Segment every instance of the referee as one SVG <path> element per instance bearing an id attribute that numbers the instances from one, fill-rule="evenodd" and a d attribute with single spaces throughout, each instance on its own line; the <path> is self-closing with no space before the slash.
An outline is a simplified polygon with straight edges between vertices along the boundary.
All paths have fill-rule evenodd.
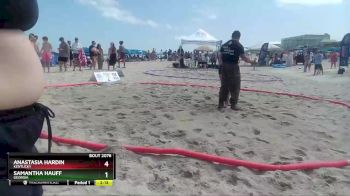
<path id="1" fill-rule="evenodd" d="M 219 73 L 221 80 L 221 85 L 219 95 L 219 101 L 218 110 L 224 108 L 224 103 L 227 99 L 230 92 L 231 96 L 230 101 L 231 109 L 236 110 L 240 110 L 237 106 L 237 102 L 238 102 L 241 83 L 240 69 L 238 63 L 240 57 L 244 61 L 251 64 L 256 64 L 256 62 L 251 60 L 245 56 L 244 51 L 244 47 L 240 44 L 239 40 L 242 34 L 238 31 L 234 31 L 232 34 L 232 39 L 222 45 L 219 55 L 219 63 L 220 61 Z"/>

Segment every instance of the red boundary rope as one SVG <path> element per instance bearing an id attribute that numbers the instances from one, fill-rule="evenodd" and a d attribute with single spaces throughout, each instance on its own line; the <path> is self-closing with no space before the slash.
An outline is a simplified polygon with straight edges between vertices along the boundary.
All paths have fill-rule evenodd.
<path id="1" fill-rule="evenodd" d="M 350 165 L 350 161 L 346 160 L 339 161 L 319 162 L 297 163 L 293 164 L 275 165 L 274 164 L 258 163 L 249 161 L 241 160 L 213 155 L 183 149 L 175 148 L 167 148 L 149 147 L 137 146 L 123 145 L 124 148 L 135 153 L 145 154 L 168 155 L 179 155 L 192 158 L 210 162 L 215 163 L 232 166 L 240 166 L 252 169 L 263 171 L 273 171 L 280 170 L 284 171 L 297 170 L 309 170 L 322 168 L 327 167 L 333 167 L 338 168 L 345 167 Z"/>
<path id="2" fill-rule="evenodd" d="M 62 137 L 53 135 L 52 137 L 52 141 L 59 143 L 65 144 L 78 146 L 89 149 L 95 151 L 100 151 L 104 150 L 109 147 L 108 146 L 107 144 L 104 144 L 87 141 L 73 139 L 67 138 Z M 43 131 L 42 132 L 40 138 L 44 139 L 48 139 L 48 133 Z"/>
<path id="3" fill-rule="evenodd" d="M 86 82 L 82 83 L 76 83 L 60 84 L 53 84 L 45 86 L 45 88 L 53 88 L 68 87 L 75 87 L 80 86 L 93 85 L 97 85 L 100 83 L 96 82 Z"/>
<path id="4" fill-rule="evenodd" d="M 279 95 L 284 96 L 296 97 L 305 99 L 312 100 L 322 101 L 334 104 L 343 106 L 348 108 L 349 110 L 350 108 L 350 103 L 347 103 L 343 101 L 337 100 L 330 100 L 317 97 L 313 97 L 304 95 L 290 93 L 280 92 L 276 92 L 263 90 L 251 89 L 245 88 L 241 88 L 241 91 L 250 92 L 262 93 L 269 94 Z M 186 86 L 193 87 L 212 88 L 216 88 L 214 89 L 220 88 L 216 86 L 206 85 L 197 84 L 187 83 L 176 83 L 156 82 L 143 82 L 139 84 L 148 85 L 154 85 L 173 86 Z"/>
<path id="5" fill-rule="evenodd" d="M 242 87 L 240 91 L 261 93 L 278 95 L 294 97 L 302 98 L 310 100 L 315 100 L 322 101 L 342 106 L 346 107 L 350 109 L 350 103 L 344 102 L 346 101 L 337 100 L 333 100 L 325 99 L 317 97 L 313 97 L 304 95 L 289 93 L 281 92 L 277 92 L 262 90 L 243 88 Z M 139 84 L 150 85 L 155 85 L 176 86 L 188 86 L 193 87 L 212 88 L 220 88 L 216 86 L 185 83 L 176 83 L 156 82 L 143 82 Z M 97 85 L 101 83 L 95 82 L 86 82 L 84 83 L 79 83 L 59 84 L 53 84 L 45 86 L 45 88 L 52 88 L 69 87 L 73 87 L 89 85 Z"/>

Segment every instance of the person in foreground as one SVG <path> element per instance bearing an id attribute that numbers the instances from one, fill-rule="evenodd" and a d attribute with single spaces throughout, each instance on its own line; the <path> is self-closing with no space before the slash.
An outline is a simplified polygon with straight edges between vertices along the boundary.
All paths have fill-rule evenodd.
<path id="1" fill-rule="evenodd" d="M 41 133 L 45 118 L 48 124 L 49 138 L 52 137 L 50 122 L 48 117 L 54 117 L 53 112 L 47 107 L 37 103 L 44 89 L 44 77 L 40 61 L 36 52 L 32 45 L 22 31 L 28 30 L 36 23 L 38 16 L 38 8 L 36 0 L 0 0 L 0 66 L 1 70 L 0 75 L 1 80 L 0 87 L 1 96 L 0 97 L 0 196 L 41 196 L 43 192 L 42 186 L 10 186 L 6 179 L 7 175 L 7 152 L 13 152 L 36 153 L 37 151 L 34 145 Z M 51 138 L 49 141 L 49 152 L 51 147 Z"/>
<path id="2" fill-rule="evenodd" d="M 234 31 L 232 34 L 232 39 L 222 45 L 219 55 L 219 60 L 220 66 L 219 71 L 219 75 L 221 75 L 221 85 L 219 95 L 219 102 L 218 109 L 224 108 L 224 103 L 230 92 L 231 96 L 230 101 L 231 105 L 231 109 L 236 110 L 240 110 L 237 106 L 238 101 L 239 97 L 241 82 L 240 68 L 239 67 L 238 62 L 240 58 L 244 61 L 251 64 L 256 64 L 256 62 L 251 60 L 245 56 L 244 48 L 239 41 L 242 34 L 238 31 Z"/>

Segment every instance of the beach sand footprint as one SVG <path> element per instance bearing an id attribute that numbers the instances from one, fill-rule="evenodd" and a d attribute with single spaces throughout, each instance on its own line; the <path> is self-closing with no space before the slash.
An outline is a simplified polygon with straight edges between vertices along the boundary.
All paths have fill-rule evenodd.
<path id="1" fill-rule="evenodd" d="M 186 136 L 186 132 L 187 131 L 183 130 L 178 129 L 178 130 L 170 132 L 170 136 L 175 137 L 182 137 Z"/>
<path id="2" fill-rule="evenodd" d="M 337 182 L 337 178 L 326 174 L 322 175 L 321 175 L 323 179 L 328 183 L 326 184 L 332 184 L 336 182 Z"/>
<path id="3" fill-rule="evenodd" d="M 237 134 L 231 131 L 230 131 L 226 133 L 235 137 L 236 135 Z"/>
<path id="4" fill-rule="evenodd" d="M 263 115 L 271 120 L 278 120 L 276 118 L 272 116 L 267 114 L 263 114 Z"/>
<path id="5" fill-rule="evenodd" d="M 182 138 L 182 137 L 186 136 L 186 132 L 185 130 L 181 130 L 177 129 L 179 130 L 169 131 L 163 131 L 162 134 L 163 135 L 167 138 L 166 139 Z"/>
<path id="6" fill-rule="evenodd" d="M 132 95 L 133 99 L 134 99 L 138 101 L 142 99 L 138 96 L 134 95 L 133 97 Z"/>
<path id="7" fill-rule="evenodd" d="M 285 182 L 278 179 L 280 178 L 274 177 L 269 177 L 268 180 L 270 184 L 271 184 L 277 189 L 283 192 L 289 190 L 293 189 L 292 183 L 291 185 L 289 182 Z"/>
<path id="8" fill-rule="evenodd" d="M 191 110 L 190 115 L 195 116 L 197 116 L 197 112 L 193 111 L 192 112 Z"/>
<path id="9" fill-rule="evenodd" d="M 294 118 L 297 118 L 297 116 L 293 114 L 284 112 L 285 113 L 280 113 L 287 116 L 290 116 Z"/>
<path id="10" fill-rule="evenodd" d="M 165 115 L 163 116 L 169 120 L 174 120 L 175 118 L 173 115 L 169 114 L 165 113 L 167 114 L 163 114 Z"/>
<path id="11" fill-rule="evenodd" d="M 293 125 L 293 124 L 289 122 L 284 121 L 279 123 L 281 124 L 279 125 L 285 126 L 289 126 Z"/>
<path id="12" fill-rule="evenodd" d="M 116 117 L 118 118 L 116 119 L 126 119 L 126 115 L 128 114 L 122 113 L 117 113 Z"/>
<path id="13" fill-rule="evenodd" d="M 260 135 L 261 131 L 256 128 L 253 128 L 253 131 L 254 135 Z"/>
<path id="14" fill-rule="evenodd" d="M 302 157 L 306 157 L 308 155 L 303 151 L 305 150 L 295 149 L 294 151 L 297 155 Z"/>
<path id="15" fill-rule="evenodd" d="M 256 153 L 253 151 L 247 151 L 242 154 L 244 154 L 248 156 L 250 158 L 252 158 L 256 156 Z"/>
<path id="16" fill-rule="evenodd" d="M 320 131 L 311 131 L 316 134 L 318 138 L 319 137 L 324 139 L 328 139 L 326 140 L 330 139 L 334 139 L 334 137 L 324 132 Z"/>
<path id="17" fill-rule="evenodd" d="M 160 134 L 158 132 L 154 131 L 150 131 L 148 132 L 150 136 L 157 138 L 160 138 Z"/>
<path id="18" fill-rule="evenodd" d="M 162 122 L 161 121 L 157 121 L 153 123 L 152 122 L 151 126 L 158 126 L 162 125 Z"/>
<path id="19" fill-rule="evenodd" d="M 257 141 L 262 142 L 266 144 L 270 144 L 271 143 L 263 139 L 259 138 L 255 138 Z"/>

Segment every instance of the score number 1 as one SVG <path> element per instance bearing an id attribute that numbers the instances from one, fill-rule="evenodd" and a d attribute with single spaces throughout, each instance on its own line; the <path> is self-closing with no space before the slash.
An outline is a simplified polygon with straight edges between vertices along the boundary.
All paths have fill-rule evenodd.
<path id="1" fill-rule="evenodd" d="M 104 166 L 108 168 L 109 164 L 107 160 L 104 164 Z M 108 172 L 105 172 L 106 178 L 108 178 Z"/>

